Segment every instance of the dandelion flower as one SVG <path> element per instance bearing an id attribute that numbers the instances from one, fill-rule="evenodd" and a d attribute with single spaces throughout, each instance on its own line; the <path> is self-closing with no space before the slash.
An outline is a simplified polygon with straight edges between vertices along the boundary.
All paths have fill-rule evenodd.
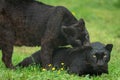
<path id="1" fill-rule="evenodd" d="M 47 65 L 50 67 L 53 65 L 51 64 Z"/>
<path id="2" fill-rule="evenodd" d="M 61 63 L 61 65 L 64 65 L 64 63 Z"/>
<path id="3" fill-rule="evenodd" d="M 52 70 L 53 72 L 55 69 L 55 67 L 53 67 Z"/>
<path id="4" fill-rule="evenodd" d="M 64 70 L 64 68 L 59 69 L 62 70 Z"/>
<path id="5" fill-rule="evenodd" d="M 46 71 L 45 67 L 44 69 L 43 67 L 42 71 Z"/>

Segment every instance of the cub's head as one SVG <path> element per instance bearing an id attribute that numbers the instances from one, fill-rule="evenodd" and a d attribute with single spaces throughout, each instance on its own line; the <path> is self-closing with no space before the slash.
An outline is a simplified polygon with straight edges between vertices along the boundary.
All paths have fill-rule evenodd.
<path id="1" fill-rule="evenodd" d="M 87 54 L 88 58 L 87 56 L 88 60 L 93 68 L 95 70 L 99 72 L 100 70 L 100 72 L 103 71 L 106 73 L 108 73 L 108 63 L 110 60 L 110 56 L 113 46 L 113 44 L 109 44 L 105 45 L 99 42 L 95 42 L 91 44 L 92 48 L 89 54 Z"/>
<path id="2" fill-rule="evenodd" d="M 72 25 L 68 26 L 62 26 L 62 30 L 63 34 L 66 38 L 68 43 L 72 45 L 73 47 L 84 46 L 88 46 L 90 42 L 89 35 L 89 34 L 85 26 L 85 23 L 83 19 L 80 19 L 78 22 Z"/>

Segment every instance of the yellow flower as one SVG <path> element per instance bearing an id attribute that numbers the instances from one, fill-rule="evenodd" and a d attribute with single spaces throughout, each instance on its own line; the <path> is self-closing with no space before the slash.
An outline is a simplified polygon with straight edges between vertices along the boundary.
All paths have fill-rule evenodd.
<path id="1" fill-rule="evenodd" d="M 64 63 L 61 63 L 61 65 L 64 65 Z"/>
<path id="2" fill-rule="evenodd" d="M 52 69 L 54 72 L 55 68 L 55 67 L 53 67 Z"/>
<path id="3" fill-rule="evenodd" d="M 64 68 L 59 69 L 62 70 L 64 70 Z"/>
<path id="4" fill-rule="evenodd" d="M 42 71 L 46 71 L 45 67 L 44 69 L 43 67 Z"/>
<path id="5" fill-rule="evenodd" d="M 53 65 L 51 64 L 47 65 L 50 67 Z"/>

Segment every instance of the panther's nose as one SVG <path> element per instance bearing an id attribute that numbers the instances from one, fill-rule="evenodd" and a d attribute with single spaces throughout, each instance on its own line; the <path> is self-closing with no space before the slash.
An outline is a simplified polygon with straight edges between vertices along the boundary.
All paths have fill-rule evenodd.
<path id="1" fill-rule="evenodd" d="M 102 67 L 104 64 L 105 63 L 101 60 L 98 60 L 97 65 L 98 67 Z"/>
<path id="2" fill-rule="evenodd" d="M 103 65 L 97 65 L 99 69 L 100 68 L 104 66 Z"/>

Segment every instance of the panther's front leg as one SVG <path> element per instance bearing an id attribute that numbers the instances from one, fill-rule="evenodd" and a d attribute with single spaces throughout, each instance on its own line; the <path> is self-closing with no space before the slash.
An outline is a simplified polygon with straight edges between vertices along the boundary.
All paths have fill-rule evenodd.
<path id="1" fill-rule="evenodd" d="M 52 63 L 52 55 L 54 48 L 60 46 L 60 43 L 59 43 L 60 39 L 58 37 L 61 33 L 61 27 L 63 22 L 64 16 L 66 13 L 66 9 L 64 7 L 58 6 L 59 7 L 55 7 L 53 12 L 49 18 L 47 24 L 47 28 L 45 32 L 41 41 L 41 48 L 42 46 L 40 57 L 41 55 L 42 65 L 43 67 L 48 69 L 49 68 L 48 65 Z M 58 39 L 59 41 L 57 41 Z"/>
<path id="2" fill-rule="evenodd" d="M 14 67 L 12 63 L 12 57 L 13 49 L 13 45 L 8 45 L 10 44 L 6 45 L 3 47 L 2 48 L 2 60 L 5 64 L 6 67 L 9 68 L 13 69 Z"/>
<path id="3" fill-rule="evenodd" d="M 47 69 L 51 69 L 50 68 L 48 65 L 52 63 L 52 54 L 55 47 L 60 46 L 56 44 L 57 40 L 56 42 L 58 34 L 58 30 L 59 30 L 57 25 L 53 25 L 53 24 L 51 21 L 53 21 L 55 20 L 51 20 L 49 23 L 48 21 L 48 25 L 49 24 L 47 29 L 45 33 L 43 38 L 41 40 L 41 54 L 40 55 L 42 63 L 42 67 Z"/>
<path id="4" fill-rule="evenodd" d="M 13 33 L 8 30 L 3 30 L 2 32 L 4 32 L 4 34 L 1 36 L 2 37 L 2 44 L 1 44 L 2 45 L 2 60 L 5 63 L 5 65 L 7 68 L 10 68 L 13 69 L 14 68 L 12 63 L 12 53 L 13 53 L 14 36 Z M 3 37 L 2 36 L 3 36 Z"/>
<path id="5" fill-rule="evenodd" d="M 43 41 L 43 45 L 42 43 L 41 48 L 42 46 L 41 50 L 41 54 L 40 55 L 42 63 L 42 67 L 48 69 L 52 68 L 48 65 L 52 63 L 52 58 L 53 48 L 51 42 L 50 43 L 48 42 L 44 43 Z"/>

